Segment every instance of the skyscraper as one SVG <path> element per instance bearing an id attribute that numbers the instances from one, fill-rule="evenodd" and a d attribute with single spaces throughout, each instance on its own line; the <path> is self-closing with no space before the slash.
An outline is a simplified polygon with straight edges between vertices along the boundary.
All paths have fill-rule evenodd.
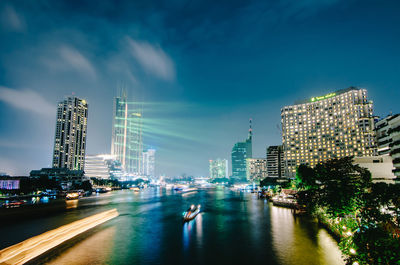
<path id="1" fill-rule="evenodd" d="M 248 158 L 252 158 L 252 120 L 250 119 L 249 123 L 250 123 L 250 125 L 248 137 L 244 142 L 239 142 L 234 145 L 232 149 L 231 155 L 232 163 L 232 177 L 236 179 L 246 180 L 246 159 Z"/>
<path id="2" fill-rule="evenodd" d="M 215 160 L 210 160 L 209 163 L 210 176 L 212 179 L 219 178 L 228 178 L 228 160 L 224 159 L 217 159 Z"/>
<path id="3" fill-rule="evenodd" d="M 114 97 L 113 116 L 112 138 L 111 153 L 113 155 L 120 161 L 123 168 L 129 174 L 139 175 L 142 171 L 142 154 L 143 150 L 142 139 L 142 111 L 140 103 L 128 101 L 126 93 L 125 93 L 120 97 Z"/>
<path id="4" fill-rule="evenodd" d="M 154 149 L 148 149 L 147 151 L 143 152 L 143 157 L 142 161 L 143 165 L 142 168 L 143 172 L 142 172 L 144 176 L 150 176 L 154 177 L 155 175 L 155 156 L 156 150 Z"/>
<path id="5" fill-rule="evenodd" d="M 280 178 L 284 176 L 284 157 L 281 144 L 278 146 L 269 146 L 267 149 L 266 155 L 267 159 L 267 173 L 268 177 L 276 177 Z"/>
<path id="6" fill-rule="evenodd" d="M 53 156 L 53 168 L 67 168 L 71 170 L 84 170 L 85 153 L 86 141 L 87 125 L 88 105 L 86 101 L 73 96 L 71 96 L 58 103 L 56 127 Z"/>
<path id="7" fill-rule="evenodd" d="M 339 158 L 349 156 L 369 156 L 374 155 L 376 151 L 373 110 L 372 101 L 367 100 L 367 90 L 351 87 L 346 89 L 340 90 L 326 95 L 305 100 L 298 102 L 294 105 L 286 106 L 281 109 L 282 134 L 284 158 L 285 162 L 285 175 L 291 177 L 295 175 L 296 167 L 301 164 L 308 164 L 312 167 L 321 162 L 334 158 Z"/>

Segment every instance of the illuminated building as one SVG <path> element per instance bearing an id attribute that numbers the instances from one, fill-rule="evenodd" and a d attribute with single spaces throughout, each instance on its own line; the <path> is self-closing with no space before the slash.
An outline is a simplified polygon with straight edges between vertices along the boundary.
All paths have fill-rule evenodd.
<path id="1" fill-rule="evenodd" d="M 228 178 L 228 160 L 224 159 L 218 159 L 216 160 L 210 160 L 209 162 L 210 178 L 214 179 L 219 178 Z"/>
<path id="2" fill-rule="evenodd" d="M 267 159 L 263 158 L 247 158 L 246 161 L 246 165 L 247 173 L 246 171 L 247 180 L 251 182 L 259 182 L 267 177 Z"/>
<path id="3" fill-rule="evenodd" d="M 142 168 L 143 172 L 144 177 L 145 176 L 154 177 L 155 175 L 155 156 L 156 150 L 154 149 L 148 149 L 147 151 L 143 152 L 143 160 L 142 158 L 143 164 Z"/>
<path id="4" fill-rule="evenodd" d="M 393 160 L 393 165 L 395 169 L 393 171 L 394 174 L 397 178 L 397 180 L 400 180 L 400 117 L 398 114 L 397 116 L 390 120 L 389 119 L 389 124 L 391 128 L 389 131 L 390 137 L 392 138 L 392 142 L 390 144 L 390 154 Z"/>
<path id="5" fill-rule="evenodd" d="M 389 115 L 386 117 L 380 120 L 375 123 L 376 137 L 377 147 L 377 151 L 379 155 L 389 154 L 390 152 L 390 145 L 393 141 L 393 140 L 389 132 L 391 128 L 389 121 L 400 115 L 398 114 L 394 115 Z"/>
<path id="6" fill-rule="evenodd" d="M 302 164 L 308 164 L 312 167 L 321 162 L 334 158 L 339 158 L 349 156 L 371 156 L 376 154 L 373 108 L 372 102 L 367 100 L 367 90 L 351 87 L 319 97 L 315 97 L 299 102 L 291 106 L 286 106 L 281 109 L 282 137 L 285 166 L 285 176 L 290 177 L 295 177 L 296 167 Z"/>
<path id="7" fill-rule="evenodd" d="M 88 105 L 85 100 L 74 97 L 68 97 L 58 103 L 57 117 L 55 137 L 53 156 L 53 168 L 67 168 L 71 170 L 83 170 L 84 166 L 86 141 L 87 125 Z"/>
<path id="8" fill-rule="evenodd" d="M 108 179 L 110 178 L 110 166 L 113 160 L 115 160 L 114 156 L 108 155 L 87 155 L 85 161 L 85 175 L 90 178 L 95 177 L 95 178 Z"/>
<path id="9" fill-rule="evenodd" d="M 268 147 L 266 152 L 267 162 L 267 173 L 268 177 L 276 177 L 280 178 L 284 176 L 284 168 L 285 170 L 284 163 L 284 156 L 283 152 L 282 147 L 281 145 L 277 146 L 270 146 Z"/>
<path id="10" fill-rule="evenodd" d="M 111 154 L 115 156 L 121 163 L 122 168 L 129 174 L 139 175 L 142 171 L 141 169 L 142 165 L 142 154 L 143 150 L 142 141 L 142 109 L 138 102 L 128 102 L 126 94 L 121 97 L 114 97 L 113 116 L 112 141 L 111 150 Z"/>
<path id="11" fill-rule="evenodd" d="M 231 155 L 232 163 L 232 177 L 236 179 L 245 180 L 247 172 L 246 167 L 246 159 L 248 158 L 252 158 L 252 130 L 251 125 L 252 121 L 250 118 L 250 125 L 248 137 L 244 142 L 239 142 L 234 145 L 232 149 Z"/>

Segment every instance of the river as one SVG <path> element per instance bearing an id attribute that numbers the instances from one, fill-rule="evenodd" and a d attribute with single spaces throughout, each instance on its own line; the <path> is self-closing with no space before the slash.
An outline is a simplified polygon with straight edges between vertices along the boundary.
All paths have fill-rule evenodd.
<path id="1" fill-rule="evenodd" d="M 340 251 L 335 240 L 313 220 L 308 217 L 294 217 L 289 209 L 273 206 L 266 201 L 257 199 L 255 194 L 232 191 L 223 187 L 214 189 L 204 190 L 184 194 L 160 188 L 151 188 L 138 192 L 124 190 L 80 199 L 79 202 L 68 200 L 68 211 L 27 221 L 20 221 L 0 227 L 2 237 L 1 248 L 17 243 L 30 237 L 90 215 L 113 208 L 117 209 L 120 215 L 116 218 L 65 244 L 36 262 L 43 264 L 161 264 L 231 264 L 299 264 L 315 265 L 324 264 L 330 265 L 343 264 Z M 194 221 L 182 224 L 182 212 L 192 204 L 201 204 L 202 211 Z"/>

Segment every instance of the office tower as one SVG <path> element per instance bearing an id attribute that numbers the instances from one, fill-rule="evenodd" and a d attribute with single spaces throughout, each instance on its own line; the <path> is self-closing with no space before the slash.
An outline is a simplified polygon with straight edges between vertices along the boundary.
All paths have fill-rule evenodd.
<path id="1" fill-rule="evenodd" d="M 95 177 L 95 178 L 108 179 L 110 178 L 110 166 L 113 160 L 114 160 L 113 156 L 109 155 L 87 155 L 85 159 L 85 175 L 90 178 Z"/>
<path id="2" fill-rule="evenodd" d="M 284 171 L 285 167 L 284 162 L 284 155 L 281 144 L 280 146 L 271 146 L 267 147 L 266 158 L 267 156 L 267 173 L 268 177 L 276 177 L 280 178 L 284 176 Z"/>
<path id="3" fill-rule="evenodd" d="M 247 171 L 246 176 L 247 176 L 247 180 L 251 182 L 259 182 L 267 177 L 267 159 L 263 158 L 247 158 L 246 161 L 246 167 Z"/>
<path id="4" fill-rule="evenodd" d="M 392 137 L 392 141 L 390 144 L 390 154 L 393 160 L 393 164 L 394 168 L 393 172 L 399 182 L 400 178 L 400 116 L 396 115 L 393 119 L 389 120 L 390 129 L 389 132 L 391 139 Z"/>
<path id="5" fill-rule="evenodd" d="M 228 178 L 228 160 L 224 159 L 219 159 L 215 160 L 209 160 L 209 166 L 210 174 L 210 178 L 214 179 L 217 178 Z"/>
<path id="6" fill-rule="evenodd" d="M 389 121 L 399 116 L 399 114 L 395 114 L 397 115 L 389 115 L 386 117 L 380 120 L 375 123 L 376 137 L 377 147 L 377 151 L 379 155 L 389 154 L 390 152 L 390 144 L 394 141 L 389 133 L 389 131 L 391 128 Z"/>
<path id="7" fill-rule="evenodd" d="M 239 142 L 234 145 L 232 149 L 231 155 L 232 163 L 232 177 L 236 179 L 246 180 L 246 159 L 248 158 L 252 158 L 252 120 L 250 119 L 249 123 L 250 125 L 248 137 L 244 142 Z"/>
<path id="8" fill-rule="evenodd" d="M 298 102 L 290 106 L 286 106 L 281 109 L 282 135 L 284 157 L 285 163 L 285 175 L 289 177 L 295 177 L 296 167 L 302 164 L 308 164 L 312 167 L 321 162 L 334 158 L 339 158 L 349 156 L 370 156 L 376 153 L 373 108 L 372 101 L 367 100 L 367 90 L 353 87 L 341 90 L 319 97 L 315 97 Z"/>
<path id="9" fill-rule="evenodd" d="M 143 158 L 142 160 L 143 164 L 142 168 L 143 172 L 142 172 L 144 176 L 149 176 L 154 177 L 155 175 L 155 156 L 156 150 L 154 149 L 148 149 L 147 151 L 143 152 Z"/>
<path id="10" fill-rule="evenodd" d="M 73 96 L 71 96 L 58 103 L 57 116 L 53 157 L 53 168 L 67 168 L 71 170 L 84 170 L 85 153 L 87 128 L 88 105 L 86 101 Z"/>
<path id="11" fill-rule="evenodd" d="M 140 104 L 135 102 L 129 102 L 125 93 L 120 97 L 114 97 L 113 116 L 112 141 L 111 148 L 111 154 L 117 158 L 121 163 L 122 168 L 129 174 L 138 175 L 143 171 L 141 170 L 142 164 L 142 153 L 143 149 L 142 142 L 142 110 Z"/>

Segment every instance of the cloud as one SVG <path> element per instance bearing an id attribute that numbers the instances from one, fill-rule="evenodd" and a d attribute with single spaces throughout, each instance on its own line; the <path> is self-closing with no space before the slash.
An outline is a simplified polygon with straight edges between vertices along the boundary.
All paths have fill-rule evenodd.
<path id="1" fill-rule="evenodd" d="M 91 78 L 96 79 L 96 73 L 95 69 L 88 59 L 84 56 L 77 50 L 71 47 L 67 46 L 64 45 L 59 48 L 59 53 L 62 59 L 70 66 L 79 72 L 83 72 L 85 74 L 90 76 Z"/>
<path id="2" fill-rule="evenodd" d="M 128 38 L 128 41 L 131 55 L 138 61 L 140 65 L 148 71 L 152 73 L 162 79 L 167 80 L 173 80 L 175 77 L 175 70 L 173 62 L 169 56 L 158 46 L 154 46 L 146 42 L 139 42 Z"/>
<path id="3" fill-rule="evenodd" d="M 16 108 L 27 111 L 36 113 L 45 116 L 54 116 L 55 114 L 56 106 L 49 103 L 41 96 L 37 93 L 31 90 L 22 90 L 22 91 L 0 86 L 0 100 L 3 101 Z"/>
<path id="4" fill-rule="evenodd" d="M 25 23 L 23 19 L 20 15 L 18 15 L 14 8 L 11 6 L 5 6 L 2 12 L 2 23 L 4 27 L 8 30 L 13 31 L 20 32 L 25 30 Z"/>

